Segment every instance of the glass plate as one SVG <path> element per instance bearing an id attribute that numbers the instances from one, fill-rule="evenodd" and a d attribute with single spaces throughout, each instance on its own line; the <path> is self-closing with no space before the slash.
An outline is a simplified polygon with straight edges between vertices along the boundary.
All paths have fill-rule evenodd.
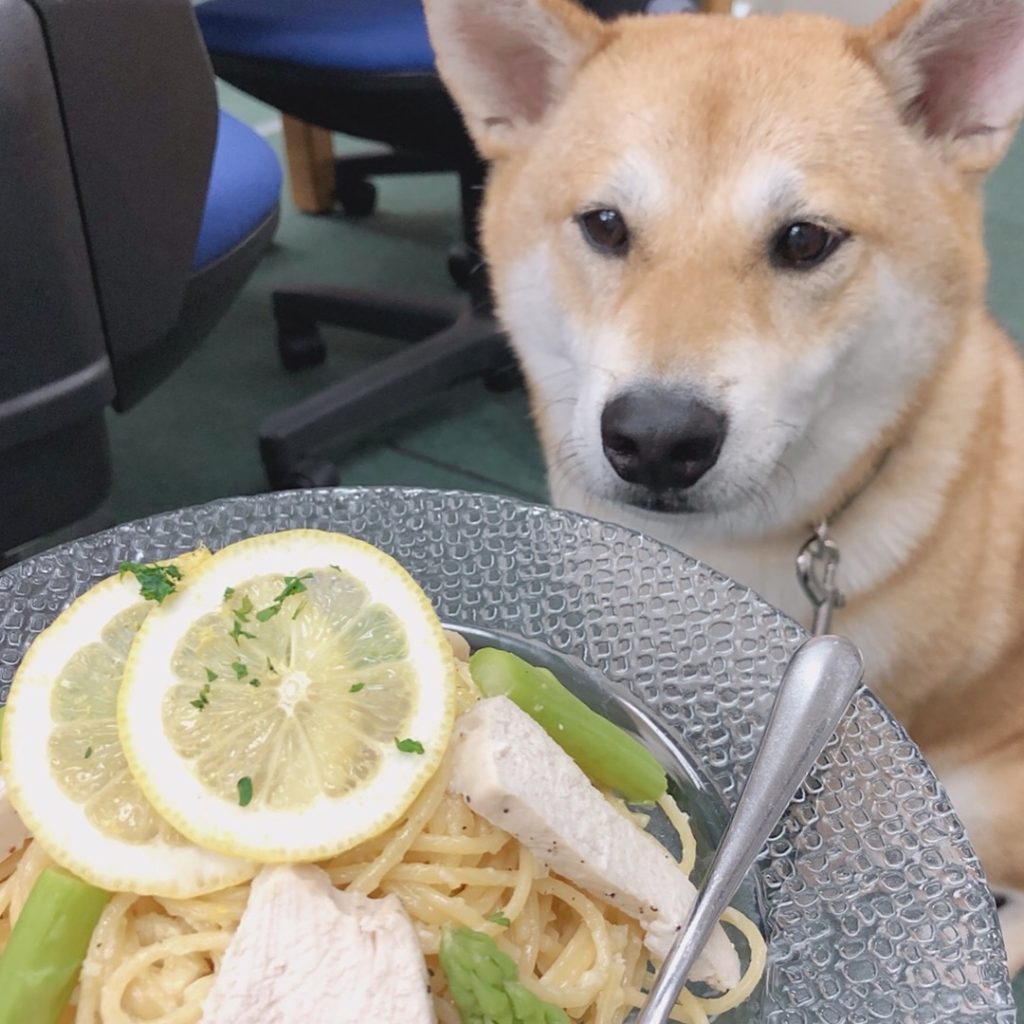
<path id="1" fill-rule="evenodd" d="M 385 488 L 306 491 L 226 500 L 156 516 L 56 548 L 0 573 L 0 704 L 25 647 L 71 599 L 114 570 L 120 561 L 169 558 L 203 543 L 215 549 L 243 537 L 297 526 L 348 531 L 390 552 L 419 580 L 444 620 L 509 644 L 526 642 L 533 657 L 574 658 L 604 679 L 580 685 L 629 694 L 689 756 L 689 785 L 701 803 L 710 840 L 718 833 L 715 806 L 730 807 L 747 774 L 782 670 L 804 635 L 800 627 L 745 588 L 681 553 L 619 527 L 494 496 Z M 865 690 L 762 853 L 754 884 L 770 949 L 759 1019 L 772 1024 L 869 1024 L 873 1022 L 1015 1024 L 1014 1007 L 994 902 L 960 823 L 925 760 L 877 699 Z"/>

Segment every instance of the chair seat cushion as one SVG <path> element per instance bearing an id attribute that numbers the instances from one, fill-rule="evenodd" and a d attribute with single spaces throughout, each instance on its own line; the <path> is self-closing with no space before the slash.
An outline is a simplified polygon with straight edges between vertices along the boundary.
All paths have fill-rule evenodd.
<path id="1" fill-rule="evenodd" d="M 304 65 L 346 71 L 399 72 L 431 72 L 435 65 L 427 33 L 421 0 L 207 0 L 195 10 L 208 46 L 211 52 L 280 60 Z"/>
<path id="2" fill-rule="evenodd" d="M 276 154 L 266 141 L 248 127 L 229 115 L 221 112 L 216 146 L 204 214 L 193 263 L 194 268 L 204 267 L 234 249 L 264 223 L 279 203 L 282 180 L 281 168 Z"/>

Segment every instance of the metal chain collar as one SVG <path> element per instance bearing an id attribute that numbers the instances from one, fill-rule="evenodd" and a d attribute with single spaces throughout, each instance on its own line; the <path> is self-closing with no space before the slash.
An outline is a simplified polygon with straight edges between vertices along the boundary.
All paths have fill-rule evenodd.
<path id="1" fill-rule="evenodd" d="M 824 635 L 830 631 L 834 612 L 845 607 L 846 598 L 838 586 L 838 573 L 840 562 L 840 549 L 830 535 L 830 526 L 850 508 L 876 480 L 888 462 L 893 450 L 892 445 L 884 451 L 863 483 L 847 497 L 837 509 L 815 527 L 811 538 L 803 545 L 796 559 L 797 578 L 814 611 L 813 635 Z"/>
<path id="2" fill-rule="evenodd" d="M 828 520 L 820 523 L 809 540 L 805 543 L 797 557 L 796 566 L 798 580 L 814 610 L 813 632 L 816 636 L 829 633 L 834 612 L 845 605 L 846 600 L 838 585 L 838 572 L 840 561 L 840 552 L 838 546 L 830 537 Z"/>

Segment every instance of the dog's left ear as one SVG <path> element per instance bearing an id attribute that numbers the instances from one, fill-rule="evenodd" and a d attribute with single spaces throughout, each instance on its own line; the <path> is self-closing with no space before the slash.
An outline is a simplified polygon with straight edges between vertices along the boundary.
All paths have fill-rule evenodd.
<path id="1" fill-rule="evenodd" d="M 889 14 L 867 29 L 865 39 L 877 67 L 892 89 L 906 120 L 916 125 L 945 149 L 947 157 L 966 174 L 984 173 L 996 165 L 1005 153 L 1024 112 L 1024 0 L 903 0 Z"/>

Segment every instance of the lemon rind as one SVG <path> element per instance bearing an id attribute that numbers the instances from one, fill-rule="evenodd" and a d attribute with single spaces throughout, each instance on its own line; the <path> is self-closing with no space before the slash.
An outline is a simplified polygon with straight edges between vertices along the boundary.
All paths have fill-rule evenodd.
<path id="1" fill-rule="evenodd" d="M 22 660 L 11 687 L 0 746 L 4 753 L 3 769 L 9 799 L 35 840 L 55 862 L 92 884 L 111 891 L 129 891 L 144 895 L 178 899 L 208 893 L 245 881 L 255 875 L 256 865 L 215 852 L 158 840 L 145 843 L 130 842 L 103 834 L 88 820 L 83 806 L 66 796 L 50 773 L 38 769 L 50 760 L 47 748 L 53 723 L 49 708 L 53 681 L 75 650 L 96 641 L 105 626 L 116 616 L 139 602 L 138 584 L 132 576 L 113 576 L 98 584 L 68 607 L 38 636 Z M 77 637 L 69 642 L 66 634 L 71 629 Z M 80 853 L 85 847 L 90 851 L 87 857 Z"/>
<path id="2" fill-rule="evenodd" d="M 243 540 L 214 555 L 194 574 L 179 600 L 156 609 L 144 622 L 131 649 L 118 702 L 118 729 L 131 772 L 156 811 L 183 835 L 207 849 L 263 863 L 290 863 L 321 860 L 345 851 L 386 830 L 400 818 L 438 768 L 450 739 L 455 713 L 455 662 L 430 601 L 409 573 L 381 550 L 349 536 L 314 530 L 295 530 Z M 193 622 L 221 607 L 225 588 L 264 575 L 289 575 L 312 565 L 335 565 L 359 578 L 372 599 L 392 608 L 405 625 L 409 646 L 424 674 L 420 694 L 430 694 L 431 700 L 416 700 L 407 734 L 425 743 L 423 756 L 384 748 L 381 770 L 365 788 L 340 798 L 322 797 L 298 812 L 241 806 L 210 793 L 189 771 L 164 732 L 161 710 L 165 694 L 176 682 L 169 668 L 175 648 Z M 167 666 L 159 681 L 149 666 Z"/>

